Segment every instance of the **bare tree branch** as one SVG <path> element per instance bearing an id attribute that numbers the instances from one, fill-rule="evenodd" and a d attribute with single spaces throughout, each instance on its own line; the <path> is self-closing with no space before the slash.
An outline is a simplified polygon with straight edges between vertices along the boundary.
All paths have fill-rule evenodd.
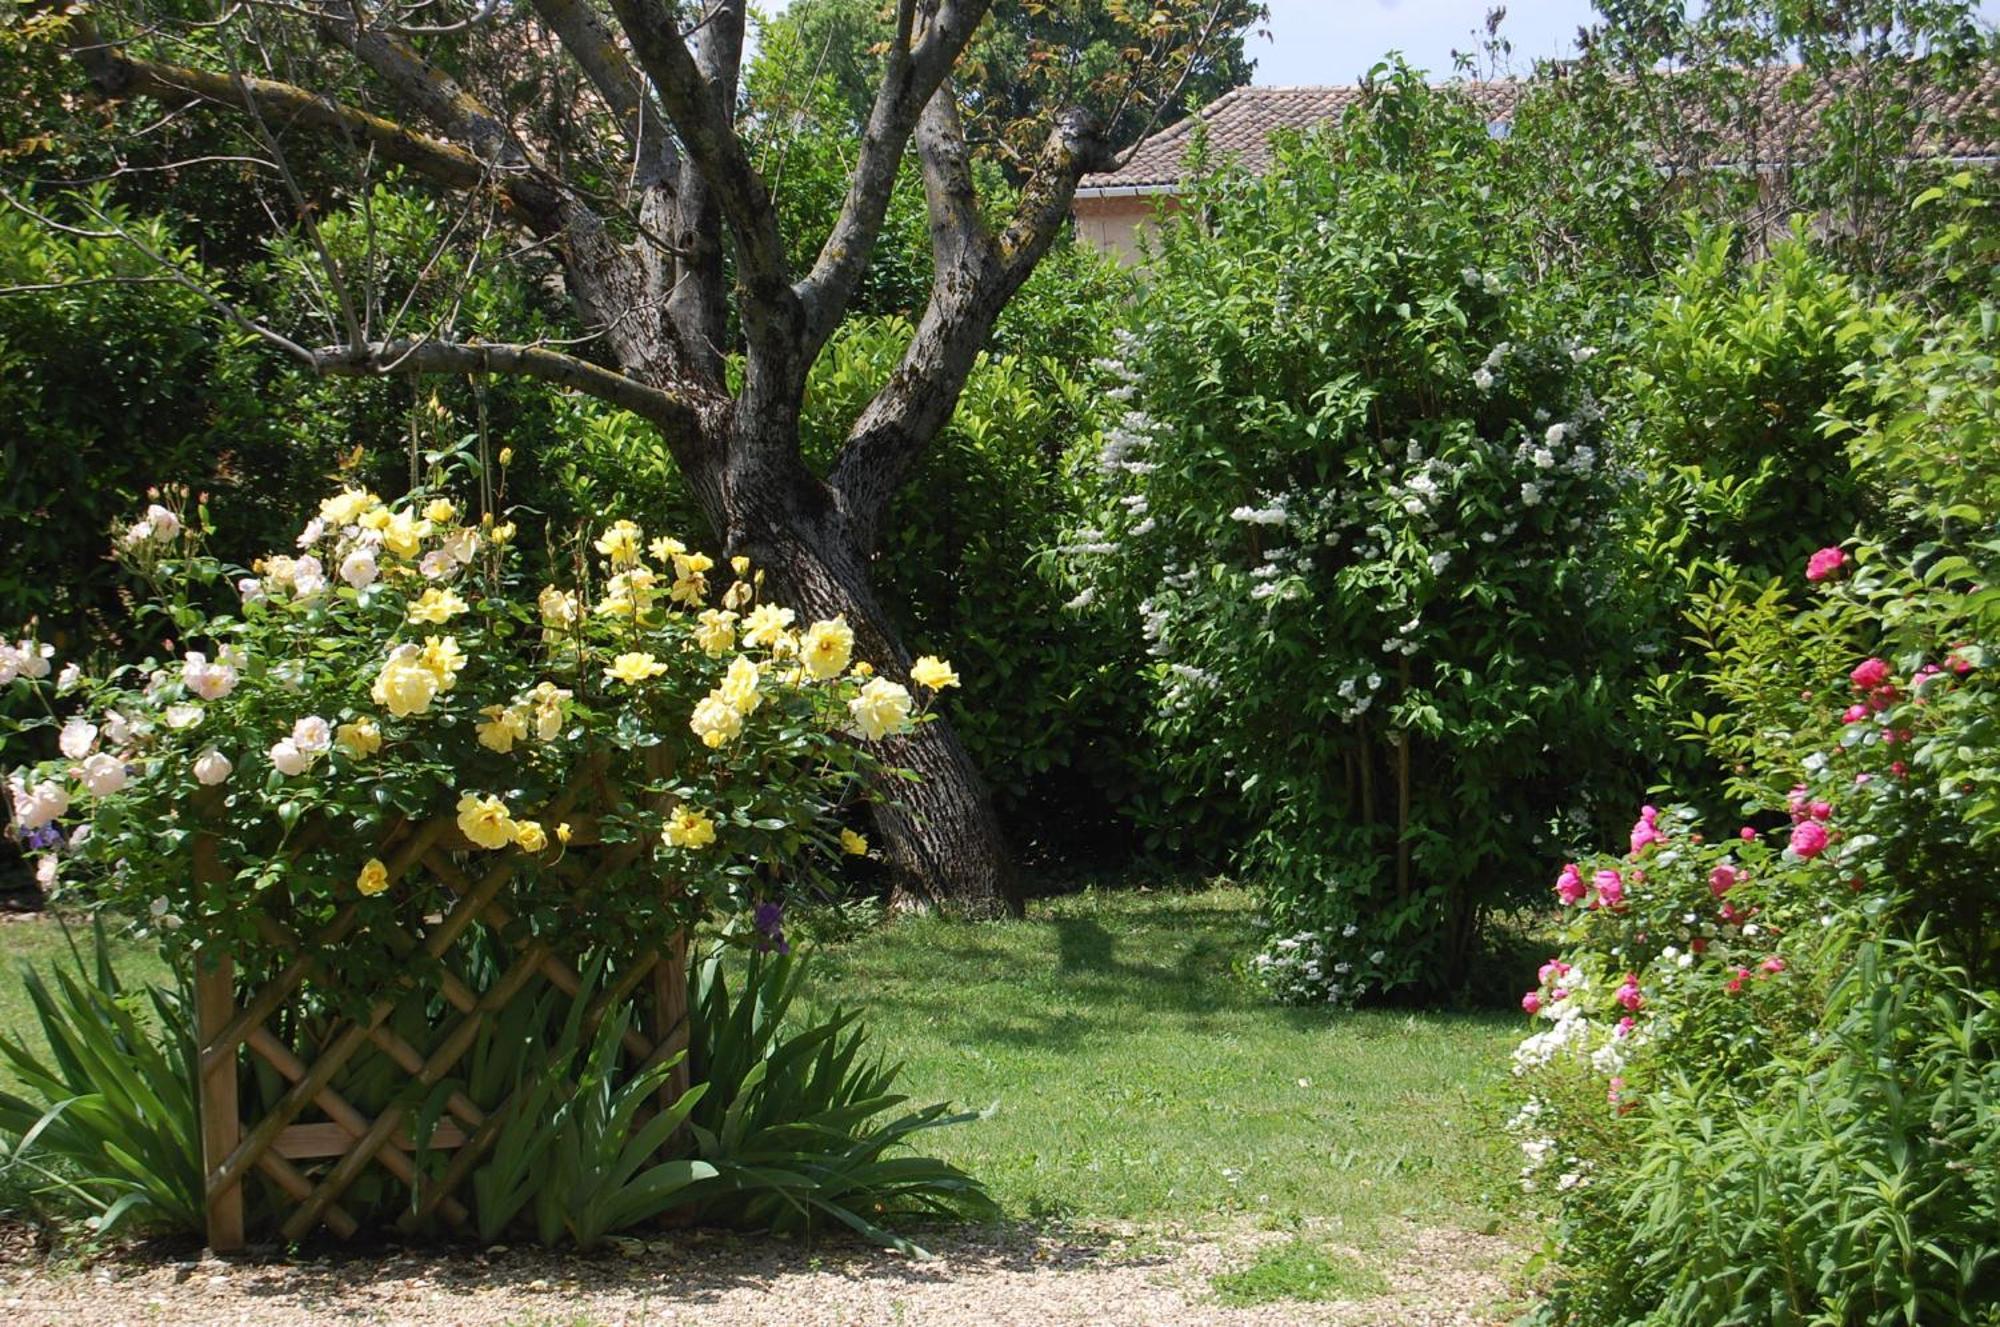
<path id="1" fill-rule="evenodd" d="M 799 284 L 798 293 L 806 314 L 806 358 L 809 363 L 841 320 L 877 243 L 907 145 L 927 104 L 945 80 L 990 6 L 990 0 L 939 0 L 919 32 L 916 0 L 900 0 L 897 18 L 898 25 L 842 209 L 808 276 Z"/>
<path id="2" fill-rule="evenodd" d="M 306 352 L 304 361 L 313 371 L 330 376 L 367 377 L 398 373 L 442 373 L 532 377 L 601 399 L 634 413 L 679 439 L 698 433 L 697 411 L 689 397 L 679 392 L 649 386 L 627 376 L 569 355 L 534 345 L 467 343 L 423 339 L 376 342 L 358 347 L 330 347 Z"/>

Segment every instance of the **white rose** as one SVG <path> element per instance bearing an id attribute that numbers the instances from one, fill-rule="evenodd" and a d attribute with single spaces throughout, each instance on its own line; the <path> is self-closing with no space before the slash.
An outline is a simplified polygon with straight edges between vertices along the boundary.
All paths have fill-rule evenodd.
<path id="1" fill-rule="evenodd" d="M 247 577 L 239 580 L 235 585 L 244 604 L 264 602 L 268 598 L 261 579 L 254 577 Z"/>
<path id="2" fill-rule="evenodd" d="M 419 562 L 419 573 L 428 580 L 438 580 L 451 575 L 458 569 L 458 563 L 445 551 L 438 549 L 426 553 Z"/>
<path id="3" fill-rule="evenodd" d="M 201 706 L 194 704 L 178 704 L 167 707 L 163 716 L 166 725 L 173 730 L 187 730 L 199 725 L 205 716 Z"/>
<path id="4" fill-rule="evenodd" d="M 82 760 L 90 753 L 98 734 L 98 727 L 81 719 L 71 719 L 62 728 L 58 743 L 62 755 L 72 760 Z"/>
<path id="5" fill-rule="evenodd" d="M 289 776 L 304 773 L 310 766 L 312 759 L 289 738 L 275 743 L 269 750 L 269 757 L 273 765 L 281 774 Z"/>
<path id="6" fill-rule="evenodd" d="M 329 751 L 332 741 L 332 730 L 327 721 L 319 716 L 307 716 L 296 721 L 290 741 L 301 751 L 309 755 L 317 755 Z"/>
<path id="7" fill-rule="evenodd" d="M 106 740 L 114 745 L 123 746 L 131 740 L 132 730 L 130 722 L 120 712 L 114 711 L 106 711 L 102 734 Z"/>
<path id="8" fill-rule="evenodd" d="M 317 517 L 308 522 L 297 539 L 297 546 L 302 549 L 309 548 L 323 537 L 326 528 L 323 520 Z"/>
<path id="9" fill-rule="evenodd" d="M 205 786 L 219 785 L 228 779 L 233 770 L 231 762 L 217 750 L 211 748 L 203 752 L 195 761 L 193 771 L 198 781 Z"/>
<path id="10" fill-rule="evenodd" d="M 141 520 L 128 528 L 123 537 L 122 542 L 127 548 L 138 548 L 151 541 L 153 534 L 153 526 L 149 521 Z"/>
<path id="11" fill-rule="evenodd" d="M 357 590 L 365 589 L 377 580 L 379 573 L 378 563 L 372 549 L 358 548 L 348 553 L 340 564 L 339 575 L 346 584 Z"/>
<path id="12" fill-rule="evenodd" d="M 235 669 L 225 664 L 209 662 L 206 655 L 200 652 L 191 651 L 185 657 L 183 667 L 183 681 L 189 691 L 203 699 L 213 701 L 227 696 L 235 688 L 238 679 Z"/>
<path id="13" fill-rule="evenodd" d="M 72 662 L 65 665 L 58 676 L 57 685 L 58 692 L 66 692 L 78 686 L 82 679 L 82 671 L 78 664 Z"/>
<path id="14" fill-rule="evenodd" d="M 127 781 L 127 772 L 123 761 L 107 753 L 100 752 L 82 763 L 76 770 L 77 775 L 91 794 L 101 797 L 110 795 L 120 790 Z"/>
<path id="15" fill-rule="evenodd" d="M 54 647 L 29 640 L 20 642 L 17 652 L 18 668 L 21 675 L 31 679 L 38 680 L 48 677 L 51 670 L 50 661 L 54 653 Z"/>
<path id="16" fill-rule="evenodd" d="M 182 525 L 180 520 L 172 511 L 158 504 L 148 506 L 145 518 L 155 540 L 162 542 L 170 541 L 181 533 Z"/>

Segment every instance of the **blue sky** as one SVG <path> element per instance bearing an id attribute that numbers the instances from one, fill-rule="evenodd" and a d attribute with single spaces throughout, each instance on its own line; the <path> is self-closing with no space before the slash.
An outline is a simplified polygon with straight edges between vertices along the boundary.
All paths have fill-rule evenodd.
<path id="1" fill-rule="evenodd" d="M 1350 83 L 1392 48 L 1402 51 L 1412 64 L 1439 73 L 1450 71 L 1453 49 L 1475 50 L 1487 11 L 1497 0 L 1269 0 L 1271 41 L 1252 36 L 1248 50 L 1257 60 L 1254 82 L 1267 86 Z M 1588 0 L 1511 0 L 1503 31 L 1514 42 L 1516 63 L 1525 71 L 1534 58 L 1566 54 L 1577 28 L 1590 21 L 1594 10 Z M 2000 0 L 1983 0 L 1980 9 L 1989 22 L 2000 21 Z"/>

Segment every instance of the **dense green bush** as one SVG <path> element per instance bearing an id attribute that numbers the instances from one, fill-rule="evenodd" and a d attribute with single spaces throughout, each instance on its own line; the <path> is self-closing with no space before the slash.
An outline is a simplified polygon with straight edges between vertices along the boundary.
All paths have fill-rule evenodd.
<path id="1" fill-rule="evenodd" d="M 1529 1164 L 1524 1179 L 1555 1194 L 1557 1287 L 1544 1316 L 1557 1323 L 1988 1322 L 1999 1318 L 2000 1102 L 2000 730 L 1994 643 L 2000 612 L 1990 471 L 1973 457 L 1992 446 L 1990 331 L 1976 318 L 1931 329 L 1920 352 L 1854 367 L 1857 420 L 1836 420 L 1854 476 L 1882 496 L 1895 539 L 1828 544 L 1791 572 L 1790 586 L 1722 585 L 1696 595 L 1692 611 L 1717 712 L 1693 717 L 1688 729 L 1725 768 L 1747 825 L 1707 838 L 1692 811 L 1645 811 L 1624 854 L 1567 865 L 1555 888 L 1567 912 L 1563 948 L 1522 1003 L 1542 1028 L 1516 1054 L 1529 1102 L 1515 1121 Z M 1853 337 L 1900 324 L 1888 312 L 1854 325 Z"/>
<path id="2" fill-rule="evenodd" d="M 1507 233 L 1488 224 L 1483 183 L 1499 150 L 1473 107 L 1400 71 L 1384 76 L 1341 130 L 1285 143 L 1265 178 L 1224 172 L 1200 186 L 1163 238 L 1122 357 L 1124 417 L 1103 435 L 1097 518 L 1067 544 L 1080 606 L 1144 637 L 1152 659 L 1151 751 L 1177 797 L 1154 811 L 1226 846 L 1266 902 L 1276 942 L 1258 966 L 1283 997 L 1342 1000 L 1405 986 L 1447 990 L 1461 979 L 1484 911 L 1517 898 L 1516 885 L 1557 838 L 1551 821 L 1591 823 L 1620 762 L 1614 700 L 1628 628 L 1616 575 L 1620 470 L 1583 371 L 1594 350 L 1571 339 L 1559 299 L 1532 291 Z"/>

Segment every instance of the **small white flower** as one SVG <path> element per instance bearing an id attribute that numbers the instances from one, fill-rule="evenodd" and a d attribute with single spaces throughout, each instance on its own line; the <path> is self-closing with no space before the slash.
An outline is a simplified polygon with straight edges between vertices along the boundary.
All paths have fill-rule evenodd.
<path id="1" fill-rule="evenodd" d="M 319 716 L 311 715 L 297 720 L 289 740 L 302 752 L 310 756 L 316 756 L 329 750 L 332 742 L 332 731 L 328 721 Z"/>
<path id="2" fill-rule="evenodd" d="M 199 755 L 193 765 L 193 771 L 198 782 L 206 786 L 215 786 L 227 781 L 233 769 L 231 762 L 217 750 L 210 748 Z"/>
<path id="3" fill-rule="evenodd" d="M 1520 495 L 1523 505 L 1531 507 L 1539 505 L 1542 499 L 1542 492 L 1538 485 L 1532 482 L 1526 482 L 1521 485 Z"/>
<path id="4" fill-rule="evenodd" d="M 1472 382 L 1481 392 L 1490 391 L 1495 382 L 1494 373 L 1482 366 L 1473 373 Z"/>
<path id="5" fill-rule="evenodd" d="M 70 662 L 65 665 L 58 676 L 57 683 L 57 689 L 59 693 L 70 691 L 80 684 L 82 677 L 82 672 L 79 665 L 74 662 Z"/>
<path id="6" fill-rule="evenodd" d="M 290 739 L 282 739 L 271 747 L 268 754 L 273 765 L 281 774 L 289 776 L 301 774 L 311 765 L 311 758 Z"/>
<path id="7" fill-rule="evenodd" d="M 75 772 L 86 788 L 95 796 L 107 796 L 117 792 L 124 787 L 127 781 L 127 772 L 123 761 L 107 753 L 100 752 L 82 763 Z"/>
<path id="8" fill-rule="evenodd" d="M 322 519 L 316 517 L 309 521 L 297 538 L 296 545 L 301 549 L 309 548 L 320 540 L 324 536 L 326 528 L 325 523 Z"/>
<path id="9" fill-rule="evenodd" d="M 98 735 L 98 727 L 81 719 L 71 719 L 62 728 L 58 741 L 59 748 L 63 755 L 72 760 L 83 760 L 90 752 Z"/>
<path id="10" fill-rule="evenodd" d="M 357 590 L 365 589 L 374 583 L 379 575 L 379 567 L 374 551 L 365 547 L 359 547 L 348 553 L 340 562 L 339 575 L 346 584 Z"/>

